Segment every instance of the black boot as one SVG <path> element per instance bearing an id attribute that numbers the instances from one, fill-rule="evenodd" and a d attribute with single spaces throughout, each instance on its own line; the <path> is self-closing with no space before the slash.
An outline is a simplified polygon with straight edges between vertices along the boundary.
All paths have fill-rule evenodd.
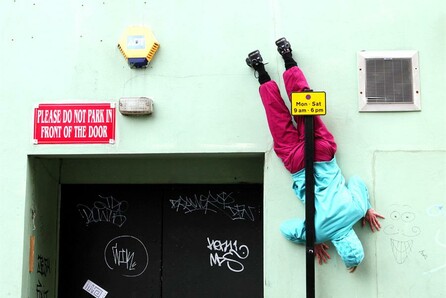
<path id="1" fill-rule="evenodd" d="M 248 66 L 253 68 L 257 71 L 256 67 L 261 64 L 263 64 L 263 59 L 259 51 L 257 50 L 254 51 L 248 54 L 248 57 L 246 58 L 246 62 Z"/>
<path id="2" fill-rule="evenodd" d="M 262 84 L 271 80 L 270 76 L 269 75 L 265 69 L 262 56 L 258 50 L 256 50 L 250 53 L 249 53 L 247 59 L 246 57 L 246 62 L 248 66 L 254 69 L 258 74 L 258 80 L 260 84 Z"/>
<path id="3" fill-rule="evenodd" d="M 277 47 L 277 50 L 284 60 L 285 64 L 285 68 L 288 69 L 294 66 L 297 66 L 297 62 L 293 59 L 292 55 L 292 51 L 290 43 L 284 37 L 279 39 L 275 42 L 275 43 Z"/>
<path id="4" fill-rule="evenodd" d="M 292 51 L 290 43 L 284 37 L 279 39 L 275 42 L 275 43 L 277 47 L 279 54 L 283 56 L 284 54 L 291 53 Z"/>

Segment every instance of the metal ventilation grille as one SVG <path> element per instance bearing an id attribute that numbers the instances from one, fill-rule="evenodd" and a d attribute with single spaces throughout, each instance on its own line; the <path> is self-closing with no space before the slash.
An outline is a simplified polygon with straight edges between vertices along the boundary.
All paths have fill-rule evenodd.
<path id="1" fill-rule="evenodd" d="M 368 58 L 366 61 L 366 93 L 367 103 L 413 103 L 412 64 L 412 60 L 409 58 Z"/>

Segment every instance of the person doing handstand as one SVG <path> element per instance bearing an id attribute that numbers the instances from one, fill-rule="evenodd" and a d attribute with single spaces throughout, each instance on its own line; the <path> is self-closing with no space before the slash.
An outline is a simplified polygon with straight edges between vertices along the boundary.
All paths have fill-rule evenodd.
<path id="1" fill-rule="evenodd" d="M 359 177 L 355 176 L 346 182 L 336 161 L 335 155 L 337 148 L 333 135 L 327 129 L 320 116 L 314 116 L 314 145 L 315 207 L 315 254 L 320 264 L 325 263 L 330 257 L 327 251 L 329 247 L 325 242 L 331 241 L 350 272 L 354 272 L 365 256 L 362 245 L 353 228 L 354 224 L 362 218 L 362 226 L 369 222 L 372 232 L 381 228 L 378 218 L 385 218 L 374 210 L 371 206 L 366 185 Z M 296 126 L 294 126 L 290 112 L 281 96 L 277 83 L 271 79 L 265 67 L 261 53 L 257 50 L 247 54 L 246 63 L 258 73 L 259 93 L 265 109 L 268 125 L 273 138 L 274 150 L 292 176 L 293 182 L 293 188 L 297 197 L 305 204 L 305 132 L 304 117 L 294 116 Z M 310 88 L 303 73 L 292 56 L 291 45 L 284 37 L 276 41 L 277 50 L 284 60 L 286 70 L 283 75 L 286 91 L 290 101 L 292 92 L 310 91 Z M 295 243 L 304 243 L 306 239 L 305 220 L 294 218 L 283 222 L 280 229 L 285 238 Z"/>

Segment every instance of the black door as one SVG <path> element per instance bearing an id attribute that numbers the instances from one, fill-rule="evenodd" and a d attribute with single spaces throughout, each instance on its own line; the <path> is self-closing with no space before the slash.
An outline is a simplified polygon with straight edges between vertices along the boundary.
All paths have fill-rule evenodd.
<path id="1" fill-rule="evenodd" d="M 61 185 L 59 276 L 59 297 L 117 297 L 121 298 L 136 297 L 263 297 L 263 253 L 262 184 L 239 185 Z"/>
<path id="2" fill-rule="evenodd" d="M 161 200 L 163 191 L 158 187 L 153 187 L 145 185 L 62 185 L 61 193 L 60 224 L 59 280 L 59 297 L 105 297 L 109 298 L 140 297 L 160 297 L 161 289 L 160 273 L 161 261 L 161 243 L 162 209 Z"/>

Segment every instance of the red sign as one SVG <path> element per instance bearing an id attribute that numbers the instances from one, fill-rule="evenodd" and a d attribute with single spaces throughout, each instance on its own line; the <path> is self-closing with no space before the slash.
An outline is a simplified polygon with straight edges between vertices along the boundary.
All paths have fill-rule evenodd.
<path id="1" fill-rule="evenodd" d="M 116 111 L 114 103 L 94 103 L 92 104 L 40 104 L 34 111 L 34 144 L 88 144 L 115 143 Z"/>

